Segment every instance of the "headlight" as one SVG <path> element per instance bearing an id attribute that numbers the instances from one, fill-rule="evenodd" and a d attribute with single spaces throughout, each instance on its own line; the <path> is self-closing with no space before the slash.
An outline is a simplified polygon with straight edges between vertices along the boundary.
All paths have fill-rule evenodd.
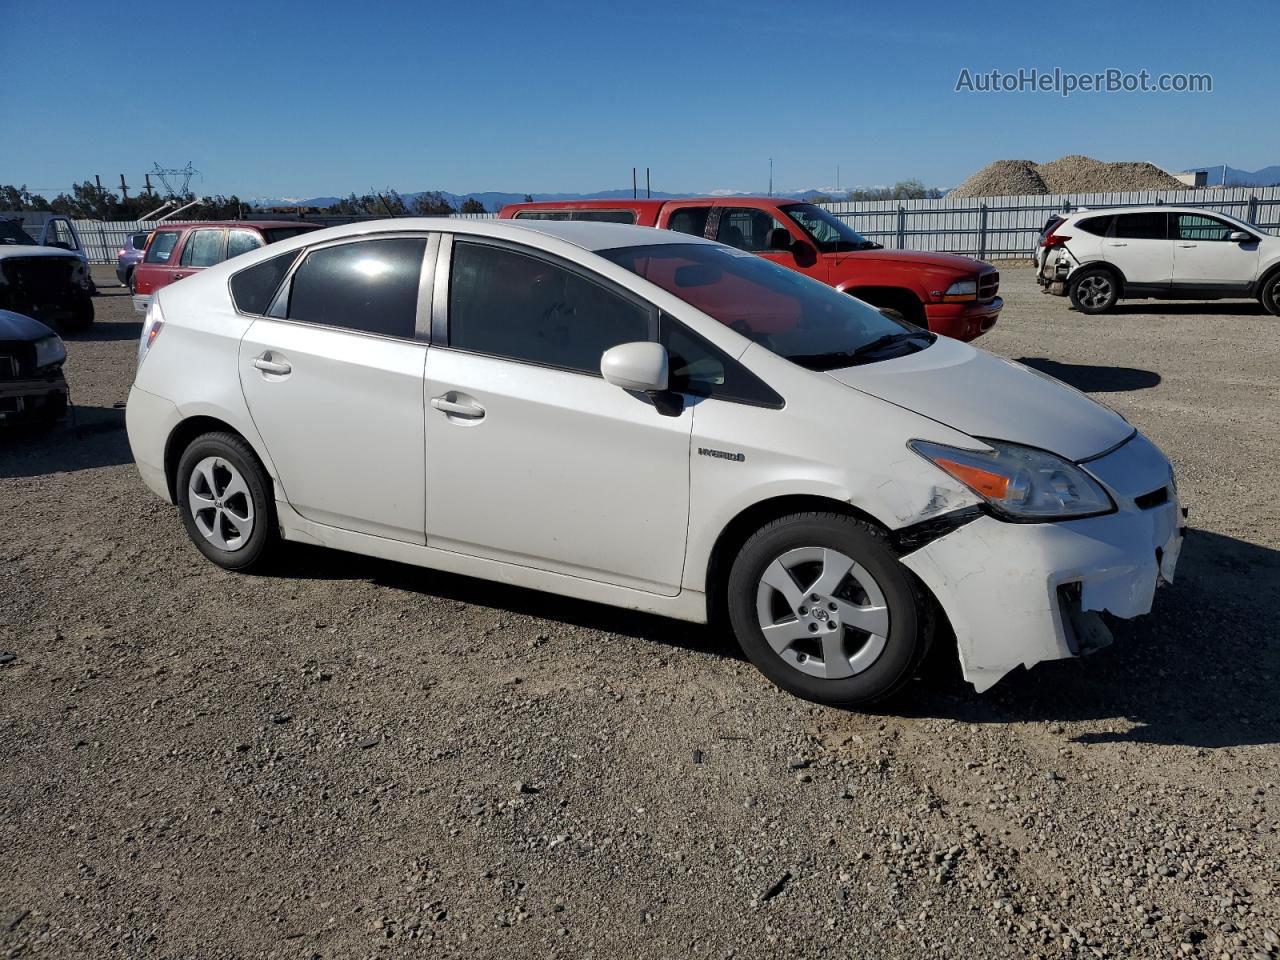
<path id="1" fill-rule="evenodd" d="M 44 338 L 35 342 L 35 364 L 37 368 L 60 364 L 66 360 L 65 346 L 61 338 L 55 335 Z"/>
<path id="2" fill-rule="evenodd" d="M 138 365 L 140 366 L 148 351 L 162 330 L 164 322 L 157 300 L 153 296 L 146 313 L 138 350 Z"/>
<path id="3" fill-rule="evenodd" d="M 947 289 L 942 298 L 944 302 L 972 301 L 977 298 L 977 279 L 956 281 Z"/>
<path id="4" fill-rule="evenodd" d="M 908 446 L 983 498 L 1002 518 L 1017 521 L 1036 521 L 1075 518 L 1111 512 L 1115 507 L 1108 493 L 1081 468 L 1057 456 L 1031 448 L 995 441 L 984 441 L 992 451 L 967 450 L 921 440 L 911 440 Z"/>

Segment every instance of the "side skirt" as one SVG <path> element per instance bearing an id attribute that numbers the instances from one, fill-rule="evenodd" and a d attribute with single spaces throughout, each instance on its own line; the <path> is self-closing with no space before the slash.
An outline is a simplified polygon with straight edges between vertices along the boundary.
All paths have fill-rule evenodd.
<path id="1" fill-rule="evenodd" d="M 685 588 L 674 597 L 664 597 L 633 589 L 507 563 L 341 529 L 317 523 L 298 514 L 287 502 L 277 499 L 275 504 L 282 536 L 289 541 L 305 543 L 486 580 L 673 618 L 696 623 L 707 623 L 706 595 L 702 592 Z"/>

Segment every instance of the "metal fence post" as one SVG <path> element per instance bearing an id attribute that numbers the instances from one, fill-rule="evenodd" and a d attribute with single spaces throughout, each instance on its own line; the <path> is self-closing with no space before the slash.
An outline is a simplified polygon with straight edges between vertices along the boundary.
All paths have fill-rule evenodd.
<path id="1" fill-rule="evenodd" d="M 1248 208 L 1248 214 L 1246 218 L 1247 222 L 1252 224 L 1256 224 L 1258 201 L 1256 196 L 1251 195 L 1249 199 Z"/>
<path id="2" fill-rule="evenodd" d="M 99 238 L 101 243 L 101 262 L 109 262 L 109 246 L 107 245 L 105 233 L 101 222 L 99 222 L 98 227 Z"/>
<path id="3" fill-rule="evenodd" d="M 988 205 L 984 202 L 980 204 L 979 247 L 978 259 L 985 261 L 987 253 L 987 235 Z"/>
<path id="4" fill-rule="evenodd" d="M 900 249 L 905 249 L 906 215 L 906 211 L 904 206 L 900 205 L 898 208 L 897 233 L 897 247 Z"/>

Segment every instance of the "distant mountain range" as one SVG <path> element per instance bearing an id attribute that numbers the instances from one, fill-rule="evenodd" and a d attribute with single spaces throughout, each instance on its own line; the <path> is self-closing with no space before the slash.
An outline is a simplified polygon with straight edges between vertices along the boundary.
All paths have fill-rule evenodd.
<path id="1" fill-rule="evenodd" d="M 1225 171 L 1225 183 L 1230 185 L 1253 186 L 1265 186 L 1280 185 L 1280 165 L 1272 165 L 1252 172 L 1221 164 L 1187 168 L 1186 172 L 1203 170 L 1207 172 L 1207 185 L 1214 186 L 1223 184 Z"/>
<path id="2" fill-rule="evenodd" d="M 523 202 L 526 194 L 492 191 L 462 194 L 439 191 L 444 198 L 458 210 L 467 199 L 473 199 L 483 204 L 486 210 L 496 212 L 507 204 Z M 631 188 L 587 193 L 538 193 L 530 194 L 535 202 L 559 202 L 592 199 L 631 199 L 633 195 Z M 327 208 L 339 202 L 343 197 L 324 196 L 300 200 L 272 199 L 258 200 L 257 205 L 263 207 L 293 206 Z M 822 191 L 806 190 L 794 192 L 778 192 L 777 196 L 805 200 L 810 200 L 827 196 Z M 655 199 L 670 199 L 706 194 L 684 193 L 670 193 L 653 191 L 650 196 Z M 408 204 L 427 191 L 400 193 L 404 201 Z M 717 196 L 749 195 L 744 192 L 715 191 Z"/>

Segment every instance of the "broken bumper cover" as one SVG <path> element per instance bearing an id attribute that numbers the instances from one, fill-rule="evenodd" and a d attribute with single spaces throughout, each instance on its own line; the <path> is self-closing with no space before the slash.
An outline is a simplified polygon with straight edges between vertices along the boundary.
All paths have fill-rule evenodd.
<path id="1" fill-rule="evenodd" d="M 64 410 L 69 387 L 61 371 L 50 375 L 20 380 L 0 380 L 0 421 L 21 419 L 26 416 L 37 416 L 42 412 L 54 409 Z"/>
<path id="2" fill-rule="evenodd" d="M 903 557 L 901 561 L 927 584 L 945 611 L 955 632 L 964 677 L 981 693 L 1015 668 L 1087 653 L 1110 640 L 1105 627 L 1093 611 L 1105 611 L 1125 619 L 1149 613 L 1157 584 L 1172 581 L 1184 532 L 1183 518 L 1167 459 L 1148 441 L 1137 433 L 1121 447 L 1082 466 L 1106 487 L 1118 506 L 1114 513 L 1079 520 L 1018 525 L 986 515 Z"/>

